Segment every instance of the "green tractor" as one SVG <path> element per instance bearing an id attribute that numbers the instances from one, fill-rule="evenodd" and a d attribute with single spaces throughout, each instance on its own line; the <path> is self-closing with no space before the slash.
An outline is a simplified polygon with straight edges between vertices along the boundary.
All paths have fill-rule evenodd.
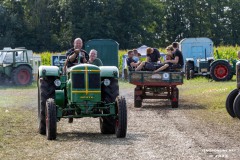
<path id="1" fill-rule="evenodd" d="M 227 97 L 226 102 L 226 109 L 230 116 L 234 118 L 235 117 L 239 118 L 240 120 L 240 93 L 239 95 L 240 87 L 240 62 L 237 62 L 236 65 L 236 74 L 237 84 L 237 88 L 231 91 Z"/>
<path id="2" fill-rule="evenodd" d="M 38 104 L 39 134 L 46 135 L 48 140 L 52 140 L 56 139 L 57 133 L 57 123 L 62 118 L 68 118 L 70 123 L 72 122 L 73 118 L 94 117 L 94 118 L 99 117 L 100 121 L 100 130 L 102 134 L 116 134 L 117 138 L 122 138 L 126 136 L 127 128 L 127 110 L 125 98 L 119 96 L 119 87 L 118 82 L 119 72 L 117 67 L 113 66 L 103 66 L 99 67 L 91 64 L 79 64 L 72 67 L 68 68 L 65 74 L 61 74 L 61 68 L 56 66 L 40 66 L 38 72 Z"/>
<path id="3" fill-rule="evenodd" d="M 33 76 L 32 73 L 32 66 L 31 66 L 29 57 L 30 51 L 32 54 L 32 51 L 22 48 L 17 48 L 13 49 L 9 48 L 5 48 L 2 50 L 0 50 L 0 84 L 7 82 L 11 82 L 15 84 L 16 85 L 22 86 L 29 85 L 32 83 Z"/>

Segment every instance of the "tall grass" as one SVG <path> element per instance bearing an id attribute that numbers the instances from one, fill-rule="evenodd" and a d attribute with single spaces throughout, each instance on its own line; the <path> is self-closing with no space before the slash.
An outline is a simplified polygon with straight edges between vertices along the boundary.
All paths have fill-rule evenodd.
<path id="1" fill-rule="evenodd" d="M 225 59 L 229 60 L 234 59 L 238 59 L 237 56 L 237 51 L 240 51 L 240 46 L 221 46 L 219 47 L 215 47 L 214 50 L 214 58 L 217 59 Z"/>

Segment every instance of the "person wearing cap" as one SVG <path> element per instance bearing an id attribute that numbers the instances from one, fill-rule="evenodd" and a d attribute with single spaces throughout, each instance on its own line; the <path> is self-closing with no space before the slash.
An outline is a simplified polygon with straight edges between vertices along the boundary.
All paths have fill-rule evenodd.
<path id="1" fill-rule="evenodd" d="M 159 49 L 148 47 L 146 51 L 147 53 L 147 57 L 146 61 L 144 61 L 134 70 L 137 71 L 138 71 L 142 69 L 143 67 L 148 68 L 150 68 L 147 70 L 155 70 L 154 64 L 156 63 L 156 64 L 160 62 L 160 52 L 157 50 Z"/>
<path id="2" fill-rule="evenodd" d="M 159 66 L 154 72 L 153 70 L 154 73 L 165 70 L 172 66 L 173 64 L 170 62 L 166 62 L 165 60 L 164 64 L 160 65 Z M 173 53 L 172 55 L 173 50 L 174 50 L 172 46 L 168 46 L 166 49 L 167 53 L 166 54 L 166 60 L 172 60 L 173 58 Z"/>
<path id="3" fill-rule="evenodd" d="M 126 60 L 128 68 L 129 71 L 130 69 L 130 71 L 135 69 L 133 68 L 135 68 L 139 65 L 140 61 L 136 62 L 133 58 L 134 57 L 134 53 L 133 50 L 129 50 L 128 53 L 128 58 Z"/>

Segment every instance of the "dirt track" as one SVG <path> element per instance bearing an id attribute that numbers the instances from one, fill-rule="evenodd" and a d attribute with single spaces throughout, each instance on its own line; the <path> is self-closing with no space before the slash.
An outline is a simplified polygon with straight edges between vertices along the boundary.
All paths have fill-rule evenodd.
<path id="1" fill-rule="evenodd" d="M 21 126 L 28 126 L 24 131 L 15 136 L 18 143 L 3 144 L 3 146 L 4 152 L 0 153 L 0 159 L 93 159 L 170 159 L 240 159 L 239 149 L 240 127 L 239 120 L 230 118 L 225 111 L 210 111 L 201 106 L 192 103 L 180 96 L 180 105 L 178 109 L 171 109 L 169 101 L 151 100 L 145 100 L 142 108 L 138 109 L 133 107 L 133 87 L 129 88 L 121 88 L 121 95 L 125 96 L 127 100 L 128 112 L 128 130 L 127 137 L 123 139 L 118 139 L 113 135 L 104 135 L 100 134 L 99 123 L 99 118 L 92 118 L 74 119 L 74 123 L 70 124 L 65 120 L 61 120 L 58 124 L 58 136 L 56 141 L 47 141 L 45 136 L 42 136 L 37 133 L 37 94 L 36 89 L 23 90 L 21 96 L 32 95 L 29 99 L 32 103 L 21 102 L 21 106 L 25 106 L 25 109 L 30 109 L 32 119 L 22 122 Z M 13 96 L 18 93 L 9 93 L 0 89 L 1 96 L 7 96 L 6 94 Z M 23 138 L 24 142 L 19 141 Z M 182 90 L 180 87 L 180 94 Z"/>

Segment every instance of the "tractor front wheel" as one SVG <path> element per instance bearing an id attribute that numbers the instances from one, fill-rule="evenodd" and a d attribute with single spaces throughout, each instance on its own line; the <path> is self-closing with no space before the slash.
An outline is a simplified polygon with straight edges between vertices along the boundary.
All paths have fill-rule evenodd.
<path id="1" fill-rule="evenodd" d="M 55 103 L 54 99 L 50 98 L 46 101 L 46 131 L 47 139 L 50 140 L 54 140 L 56 139 L 57 127 L 57 112 Z"/>
<path id="2" fill-rule="evenodd" d="M 116 126 L 116 134 L 117 138 L 122 138 L 126 137 L 127 127 L 127 111 L 126 102 L 125 98 L 121 97 L 118 97 L 116 100 L 116 109 L 117 113 Z"/>
<path id="3" fill-rule="evenodd" d="M 19 85 L 24 85 L 22 86 L 29 85 L 32 83 L 33 74 L 32 76 L 32 69 L 29 67 L 25 65 L 22 65 L 13 70 L 12 75 L 12 82 L 13 80 L 14 84 Z"/>
<path id="4" fill-rule="evenodd" d="M 225 61 L 218 61 L 216 62 L 211 66 L 210 70 L 210 74 L 213 80 L 218 81 L 226 81 L 231 79 L 232 78 L 232 74 L 231 67 L 229 63 Z"/>
<path id="5" fill-rule="evenodd" d="M 234 101 L 239 92 L 238 89 L 235 89 L 231 91 L 228 96 L 226 100 L 226 109 L 230 116 L 234 118 L 235 117 L 237 116 L 235 114 L 233 108 Z"/>

